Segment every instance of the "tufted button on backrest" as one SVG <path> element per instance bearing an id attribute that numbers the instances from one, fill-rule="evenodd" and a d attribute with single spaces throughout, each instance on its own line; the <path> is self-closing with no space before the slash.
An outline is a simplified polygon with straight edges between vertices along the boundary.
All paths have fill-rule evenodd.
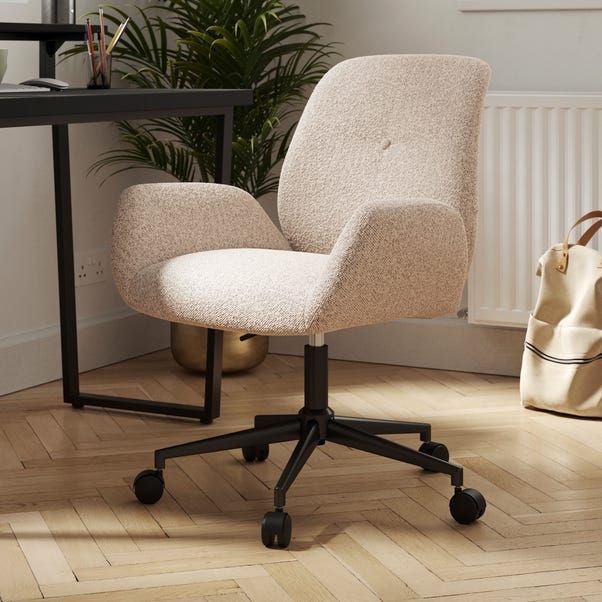
<path id="1" fill-rule="evenodd" d="M 329 253 L 345 224 L 359 206 L 377 200 L 405 201 L 420 198 L 427 198 L 447 203 L 457 209 L 463 217 L 471 256 L 474 243 L 477 205 L 476 194 L 476 166 L 480 113 L 490 74 L 489 66 L 481 60 L 468 57 L 436 55 L 387 55 L 356 58 L 342 62 L 329 71 L 316 87 L 302 116 L 282 169 L 278 202 L 281 226 L 293 249 L 308 252 Z"/>

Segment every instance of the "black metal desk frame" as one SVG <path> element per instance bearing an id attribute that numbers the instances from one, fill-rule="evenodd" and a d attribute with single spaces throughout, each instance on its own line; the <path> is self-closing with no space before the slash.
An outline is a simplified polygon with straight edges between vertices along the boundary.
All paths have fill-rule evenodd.
<path id="1" fill-rule="evenodd" d="M 204 407 L 198 407 L 189 405 L 93 394 L 80 391 L 79 378 L 76 305 L 68 123 L 170 116 L 200 116 L 211 115 L 217 117 L 218 131 L 216 143 L 216 183 L 229 183 L 231 172 L 231 148 L 233 129 L 233 107 L 252 103 L 251 91 L 226 91 L 213 103 L 199 107 L 184 103 L 175 107 L 161 101 L 161 96 L 168 99 L 169 91 L 157 96 L 155 106 L 151 107 L 138 103 L 126 102 L 139 91 L 123 92 L 123 109 L 104 112 L 102 98 L 98 93 L 91 98 L 92 109 L 83 114 L 77 115 L 66 111 L 62 116 L 50 110 L 44 115 L 35 110 L 42 100 L 40 93 L 20 95 L 19 102 L 31 105 L 31 111 L 21 108 L 14 114 L 0 111 L 0 127 L 9 127 L 33 125 L 51 125 L 52 129 L 60 321 L 63 386 L 64 401 L 76 408 L 91 406 L 199 419 L 204 423 L 211 423 L 220 413 L 223 337 L 223 331 L 208 330 Z M 80 41 L 83 37 L 83 27 L 75 25 L 53 25 L 0 23 L 0 40 L 33 40 L 39 42 L 39 71 L 41 77 L 55 77 L 55 54 L 65 41 Z M 65 93 L 53 93 L 53 97 L 43 94 L 49 104 Z"/>

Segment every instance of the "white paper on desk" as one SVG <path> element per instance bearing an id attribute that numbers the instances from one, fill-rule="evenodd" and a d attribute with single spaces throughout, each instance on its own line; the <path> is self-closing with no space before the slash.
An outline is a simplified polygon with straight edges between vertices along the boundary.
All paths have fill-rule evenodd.
<path id="1" fill-rule="evenodd" d="M 17 84 L 10 84 L 6 83 L 4 84 L 0 84 L 0 93 L 6 93 L 39 92 L 47 92 L 51 91 L 50 88 L 44 87 L 32 86 Z"/>

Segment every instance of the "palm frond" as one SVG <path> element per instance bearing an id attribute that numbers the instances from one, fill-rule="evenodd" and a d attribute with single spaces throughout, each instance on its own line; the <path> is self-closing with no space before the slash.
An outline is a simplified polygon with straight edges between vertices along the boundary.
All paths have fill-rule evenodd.
<path id="1" fill-rule="evenodd" d="M 236 107 L 234 114 L 234 129 L 232 183 L 258 197 L 276 190 L 278 185 L 277 168 L 285 157 L 307 90 L 323 76 L 336 53 L 336 44 L 323 42 L 319 34 L 325 23 L 308 23 L 297 5 L 279 0 L 157 0 L 152 4 L 124 8 L 104 4 L 106 22 L 111 29 L 130 16 L 130 24 L 114 52 L 114 63 L 117 74 L 133 86 L 143 88 L 249 88 L 253 90 L 254 104 L 249 107 Z M 153 119 L 139 123 L 119 122 L 120 148 L 103 153 L 89 170 L 95 173 L 109 171 L 108 177 L 129 169 L 148 168 L 160 170 L 181 181 L 214 180 L 216 128 L 214 119 L 186 117 Z M 62 56 L 69 57 L 85 51 L 83 45 L 67 50 Z"/>

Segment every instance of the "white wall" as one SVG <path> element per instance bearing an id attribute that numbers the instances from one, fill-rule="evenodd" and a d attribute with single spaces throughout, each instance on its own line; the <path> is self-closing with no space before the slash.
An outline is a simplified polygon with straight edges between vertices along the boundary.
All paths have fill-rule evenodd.
<path id="1" fill-rule="evenodd" d="M 601 91 L 602 87 L 602 37 L 602 11 L 553 11 L 464 13 L 457 10 L 456 0 L 298 0 L 310 20 L 332 23 L 333 27 L 325 30 L 327 39 L 342 42 L 340 50 L 344 58 L 381 53 L 445 53 L 473 55 L 484 59 L 493 67 L 491 90 L 546 91 Z M 327 339 L 333 357 L 439 368 L 506 374 L 519 374 L 524 330 L 474 326 L 453 317 L 430 321 L 404 320 L 385 326 L 367 327 L 329 335 Z M 301 341 L 293 339 L 272 339 L 272 351 L 294 352 L 300 348 Z"/>
<path id="2" fill-rule="evenodd" d="M 462 13 L 457 9 L 455 0 L 300 0 L 301 7 L 312 20 L 331 22 L 334 26 L 326 31 L 329 38 L 343 43 L 340 51 L 346 57 L 383 53 L 449 53 L 475 55 L 488 61 L 493 69 L 491 90 L 550 91 L 602 91 L 602 44 L 600 34 L 602 30 L 602 10 Z M 566 0 L 567 7 L 573 0 Z"/>
<path id="3" fill-rule="evenodd" d="M 57 296 L 51 134 L 49 127 L 0 129 L 0 394 L 60 377 L 60 354 L 58 340 L 58 300 Z M 120 191 L 129 184 L 168 177 L 148 172 L 135 172 L 112 179 L 99 190 L 100 177 L 84 175 L 100 152 L 114 146 L 116 139 L 114 128 L 108 124 L 70 125 L 73 208 L 76 253 L 109 248 L 112 214 Z M 134 315 L 124 307 L 109 277 L 106 282 L 76 289 L 80 323 L 81 368 L 86 369 L 167 346 L 168 342 L 167 330 L 163 323 Z M 8 68 L 4 82 L 18 82 L 38 74 L 38 43 L 0 42 L 0 47 L 9 49 Z M 40 22 L 40 0 L 31 0 L 27 4 L 0 3 L 0 22 Z M 57 76 L 77 86 L 83 86 L 85 72 L 80 60 L 59 64 Z M 78 0 L 78 13 L 82 14 L 98 5 L 94 0 Z"/>

